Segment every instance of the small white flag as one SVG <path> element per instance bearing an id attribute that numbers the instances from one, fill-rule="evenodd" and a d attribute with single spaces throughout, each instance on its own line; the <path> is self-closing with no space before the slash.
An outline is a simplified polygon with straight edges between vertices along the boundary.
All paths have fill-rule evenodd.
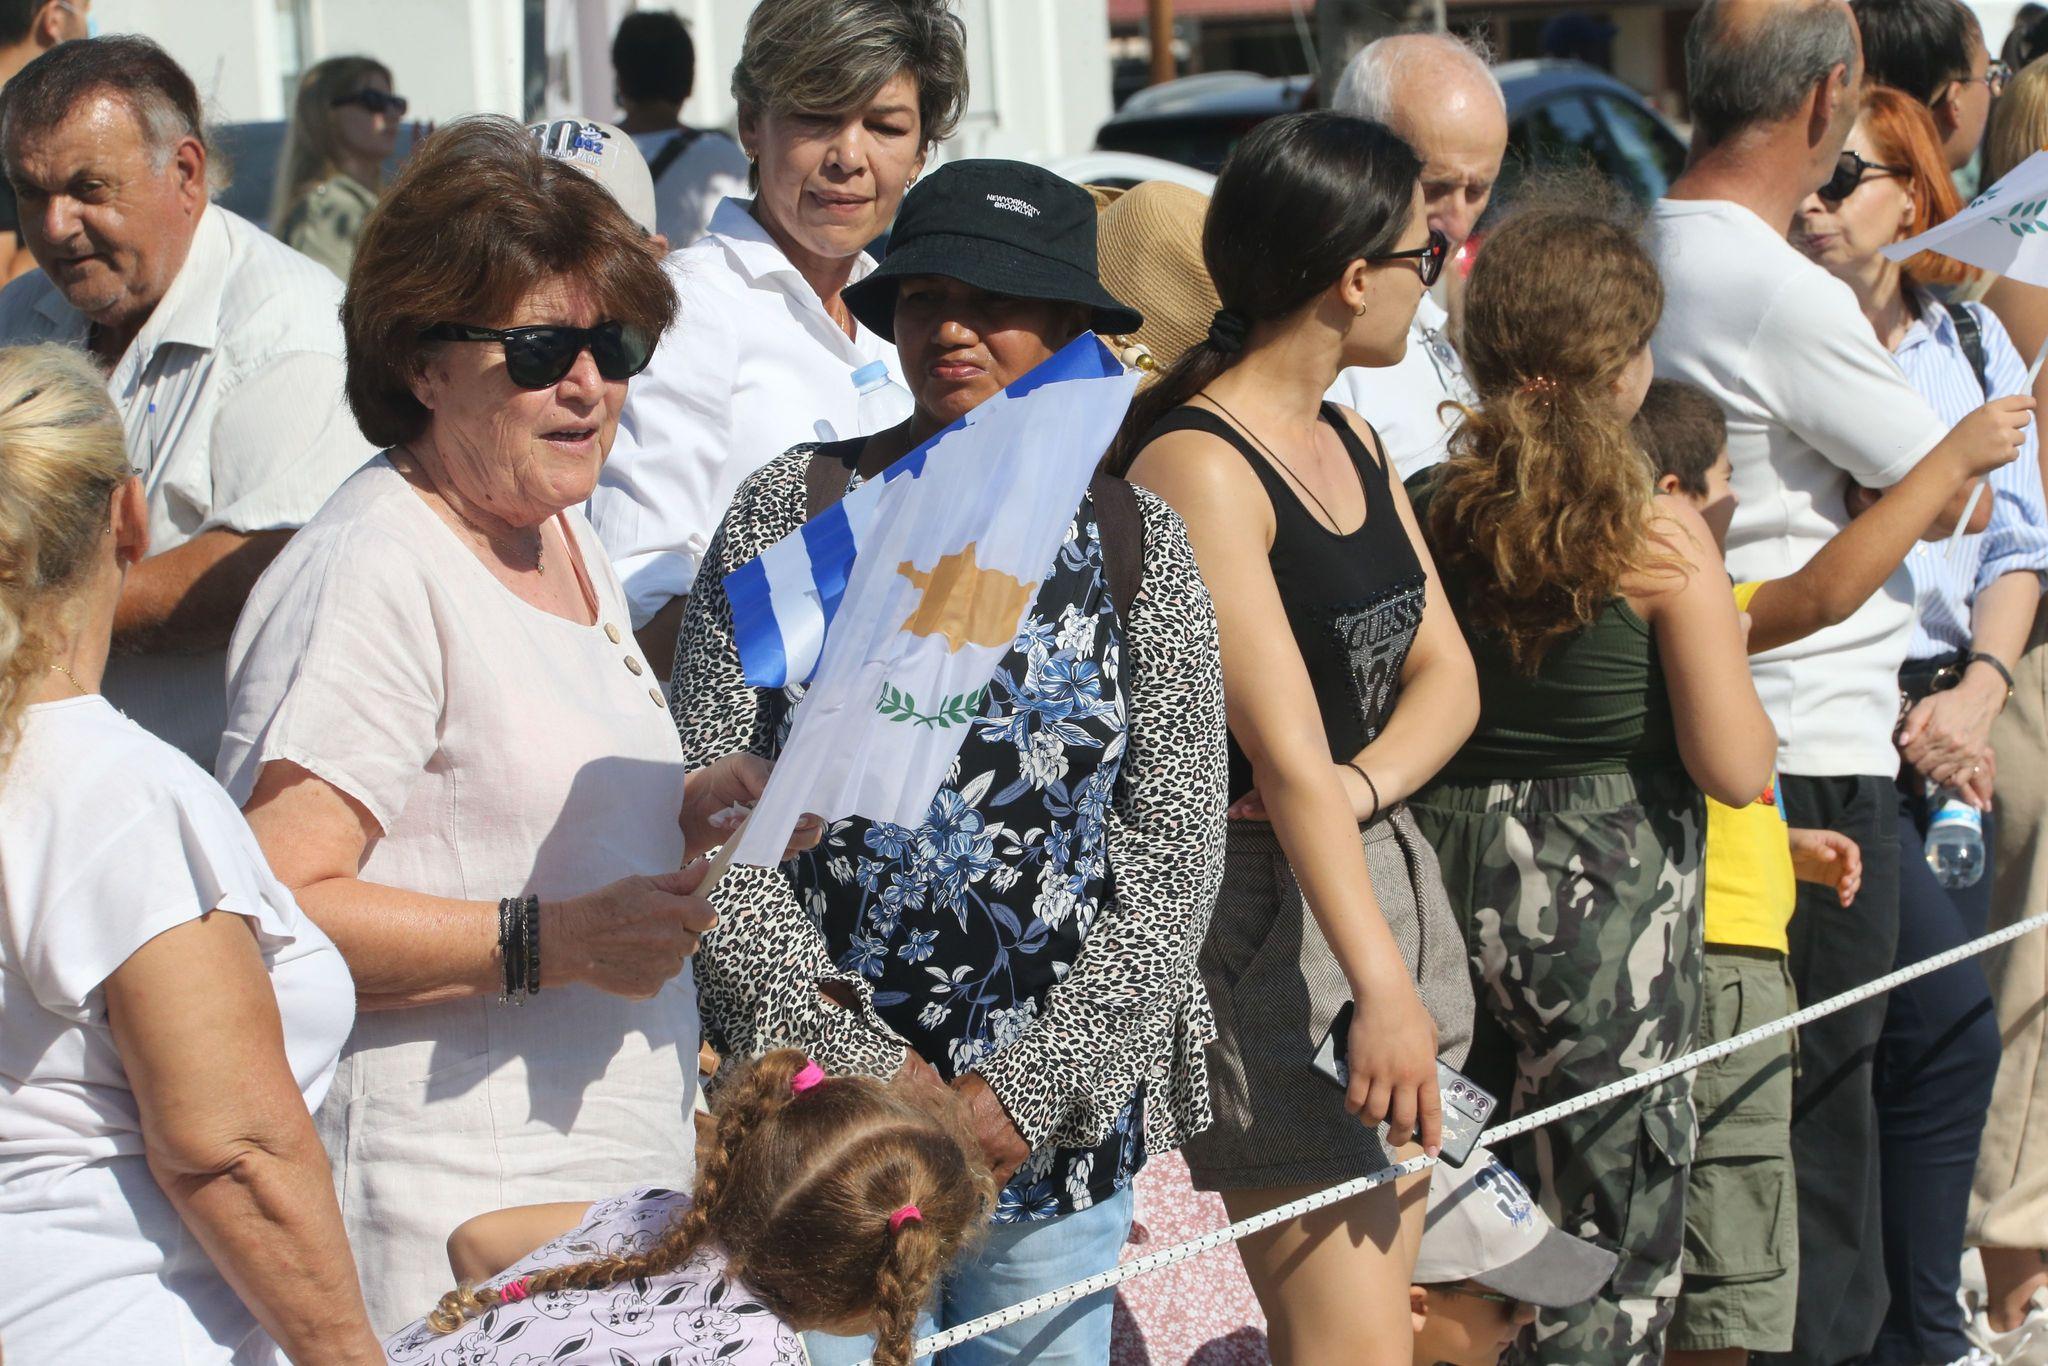
<path id="1" fill-rule="evenodd" d="M 1124 418 L 1139 381 L 1089 332 L 863 487 L 847 543 L 851 571 L 820 556 L 805 574 L 845 582 L 833 600 L 814 677 L 799 704 L 771 779 L 739 839 L 733 861 L 746 866 L 775 866 L 804 813 L 834 820 L 852 816 L 909 826 L 921 823 L 985 700 L 987 687 L 1049 573 L 1081 499 Z M 816 607 L 797 612 L 788 606 L 807 592 L 793 586 L 743 613 L 735 597 L 735 634 L 794 661 L 804 653 L 795 638 L 763 642 L 776 621 L 820 623 Z M 764 553 L 759 564 L 805 539 L 815 523 Z M 756 576 L 767 586 L 789 576 Z"/>

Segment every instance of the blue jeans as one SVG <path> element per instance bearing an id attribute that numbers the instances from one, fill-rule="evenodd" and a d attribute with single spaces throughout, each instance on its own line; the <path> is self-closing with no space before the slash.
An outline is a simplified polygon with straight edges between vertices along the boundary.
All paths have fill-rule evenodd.
<path id="1" fill-rule="evenodd" d="M 1130 1186 L 1089 1210 L 1045 1220 L 992 1226 L 974 1259 L 959 1265 L 943 1284 L 933 1311 L 920 1316 L 916 1334 L 921 1338 L 1115 1267 L 1132 1225 L 1134 1197 Z M 1002 1328 L 939 1354 L 941 1366 L 994 1366 L 998 1363 L 1030 1363 L 1034 1366 L 1101 1366 L 1109 1357 L 1115 1292 L 1104 1291 L 1063 1307 Z M 855 1366 L 872 1353 L 872 1339 L 832 1337 L 813 1333 L 804 1336 L 813 1366 Z"/>

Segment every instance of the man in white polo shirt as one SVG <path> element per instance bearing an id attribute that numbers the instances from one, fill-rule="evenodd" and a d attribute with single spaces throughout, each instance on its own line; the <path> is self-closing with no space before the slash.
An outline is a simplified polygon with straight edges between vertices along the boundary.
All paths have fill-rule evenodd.
<path id="1" fill-rule="evenodd" d="M 1987 407 L 1949 432 L 1883 350 L 1848 289 L 1791 248 L 1784 233 L 1801 201 L 1829 179 L 1860 103 L 1861 55 L 1856 26 L 1843 0 L 1707 0 L 1686 37 L 1687 71 L 1696 128 L 1692 164 L 1654 211 L 1650 232 L 1668 297 L 1653 345 L 1657 374 L 1703 387 L 1725 410 L 1737 508 L 1727 539 L 1727 564 L 1740 582 L 1778 578 L 1800 567 L 1847 522 L 1850 487 L 1887 488 L 1945 440 L 2015 449 L 2026 421 L 2022 403 Z M 1779 787 L 1791 825 L 1839 830 L 1862 846 L 1864 885 L 1847 911 L 1830 890 L 1803 884 L 1790 932 L 1792 969 L 1801 1002 L 1813 1003 L 1881 976 L 1891 968 L 1897 935 L 1899 850 L 1895 814 L 1897 674 L 1908 644 L 1914 602 L 1909 577 L 1900 570 L 1878 595 L 1840 624 L 1752 660 L 1757 686 L 1780 736 Z M 1886 1012 L 1882 996 L 1803 1029 L 1793 1125 L 1801 1263 L 1793 1361 L 1825 1366 L 1862 1358 L 1874 1341 L 1888 1297 L 1881 1254 L 1871 1056 Z M 1945 535 L 1962 508 L 1959 500 L 1929 534 Z"/>
<path id="2" fill-rule="evenodd" d="M 1422 181 L 1429 225 L 1445 235 L 1449 251 L 1456 254 L 1485 210 L 1501 171 L 1508 135 L 1504 96 L 1484 57 L 1462 39 L 1438 34 L 1404 34 L 1379 39 L 1360 50 L 1345 69 L 1332 100 L 1333 109 L 1384 124 L 1410 144 L 1424 163 Z M 1447 312 L 1426 293 L 1411 325 L 1406 356 L 1392 367 L 1344 369 L 1326 397 L 1354 409 L 1372 423 L 1403 480 L 1442 461 L 1455 419 L 1445 420 L 1443 404 L 1473 402 L 1460 358 L 1444 334 Z"/>
<path id="3" fill-rule="evenodd" d="M 225 719 L 225 645 L 251 587 L 285 541 L 372 452 L 344 402 L 339 282 L 324 269 L 207 199 L 207 160 L 198 95 L 189 77 L 155 44 L 137 37 L 107 37 L 62 44 L 22 68 L 0 98 L 0 149 L 18 198 L 22 237 L 41 269 L 0 291 L 0 344 L 57 341 L 82 344 L 105 372 L 123 422 L 131 461 L 147 492 L 151 554 L 129 572 L 119 605 L 103 693 L 128 715 L 211 770 Z"/>

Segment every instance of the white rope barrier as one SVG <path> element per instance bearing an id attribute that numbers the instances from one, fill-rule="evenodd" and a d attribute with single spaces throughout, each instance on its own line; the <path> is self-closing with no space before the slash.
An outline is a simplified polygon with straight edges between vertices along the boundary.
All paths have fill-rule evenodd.
<path id="1" fill-rule="evenodd" d="M 1137 1276 L 1161 1269 L 1431 1167 L 1436 1159 L 1419 1156 L 1313 1194 L 919 1340 L 913 1354 L 919 1359 L 1114 1287 Z M 1846 1008 L 2048 926 L 2046 912 L 1895 971 L 1862 986 L 1657 1067 L 1488 1129 L 1481 1140 L 1489 1146 L 1537 1129 L 1556 1120 L 1640 1091 Z"/>

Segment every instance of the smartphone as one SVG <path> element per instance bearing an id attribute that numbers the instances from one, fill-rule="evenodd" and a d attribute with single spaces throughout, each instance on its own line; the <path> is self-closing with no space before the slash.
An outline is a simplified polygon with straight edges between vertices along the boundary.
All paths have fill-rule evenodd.
<path id="1" fill-rule="evenodd" d="M 1442 1144 L 1439 1158 L 1455 1167 L 1462 1167 L 1477 1143 L 1497 1104 L 1495 1097 L 1446 1064 L 1438 1060 L 1438 1083 L 1442 1109 Z M 1311 1064 L 1320 1075 L 1340 1089 L 1348 1088 L 1348 1037 L 1355 1005 L 1347 1001 L 1339 1010 L 1329 1030 L 1318 1047 Z M 1394 1145 L 1385 1122 L 1376 1128 L 1382 1139 Z"/>

